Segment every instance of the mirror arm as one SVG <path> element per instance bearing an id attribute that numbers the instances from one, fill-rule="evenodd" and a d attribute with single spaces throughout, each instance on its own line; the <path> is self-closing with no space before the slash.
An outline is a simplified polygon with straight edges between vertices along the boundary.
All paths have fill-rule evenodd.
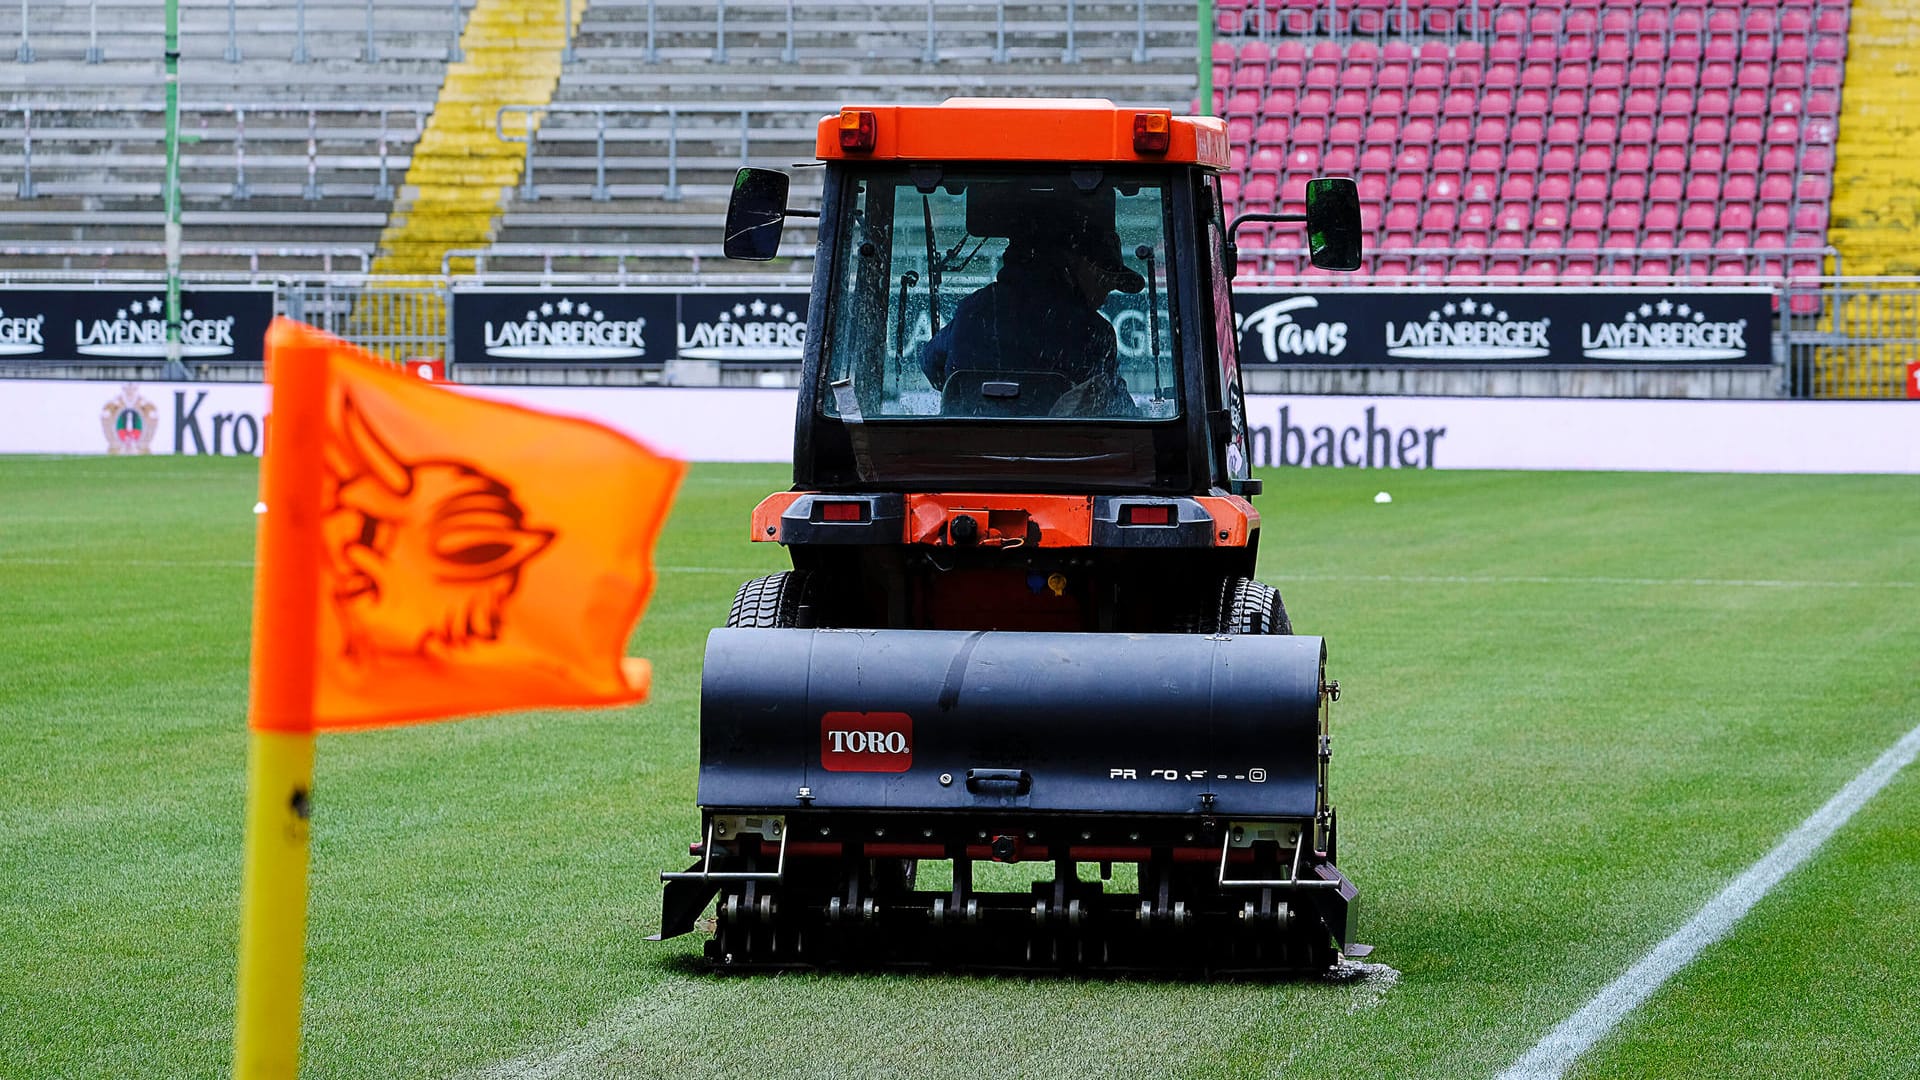
<path id="1" fill-rule="evenodd" d="M 1239 215 L 1233 219 L 1228 228 L 1229 237 L 1235 236 L 1242 225 L 1249 222 L 1266 222 L 1305 223 L 1308 219 L 1305 214 L 1284 214 L 1250 212 Z"/>
<path id="2" fill-rule="evenodd" d="M 821 210 L 815 209 L 793 208 L 789 207 L 784 209 L 784 215 L 791 217 L 795 217 L 812 218 L 817 219 L 821 217 Z"/>

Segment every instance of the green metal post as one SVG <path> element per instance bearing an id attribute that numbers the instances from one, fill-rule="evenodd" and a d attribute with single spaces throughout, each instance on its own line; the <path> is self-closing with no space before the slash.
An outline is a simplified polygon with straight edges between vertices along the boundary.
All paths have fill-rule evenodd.
<path id="1" fill-rule="evenodd" d="M 181 253 L 181 225 L 179 159 L 179 105 L 178 82 L 179 42 L 178 0 L 165 0 L 165 59 L 166 157 L 163 198 L 165 208 L 166 316 L 166 344 L 164 377 L 169 380 L 184 380 L 191 376 L 182 361 L 182 313 L 180 271 Z"/>
<path id="2" fill-rule="evenodd" d="M 1198 58 L 1199 114 L 1204 115 L 1214 115 L 1213 94 L 1213 71 L 1212 58 L 1215 20 L 1212 0 L 1198 0 Z"/>

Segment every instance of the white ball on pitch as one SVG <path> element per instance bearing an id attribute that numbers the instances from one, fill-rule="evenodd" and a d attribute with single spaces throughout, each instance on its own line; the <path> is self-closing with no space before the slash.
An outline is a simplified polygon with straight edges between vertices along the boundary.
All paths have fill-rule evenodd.
<path id="1" fill-rule="evenodd" d="M 1392 502 L 1392 496 L 1387 492 L 1383 491 L 1376 494 L 1373 501 L 1377 504 L 1387 504 Z"/>

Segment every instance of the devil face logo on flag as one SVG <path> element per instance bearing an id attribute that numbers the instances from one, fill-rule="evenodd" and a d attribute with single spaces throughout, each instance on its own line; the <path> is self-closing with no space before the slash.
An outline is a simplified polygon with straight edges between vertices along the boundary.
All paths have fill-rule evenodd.
<path id="1" fill-rule="evenodd" d="M 428 656 L 497 640 L 525 563 L 547 549 L 556 536 L 552 530 L 526 527 L 523 510 L 505 484 L 468 464 L 443 460 L 403 461 L 388 447 L 349 398 L 344 401 L 340 427 L 327 447 L 328 487 L 323 533 L 334 573 L 331 599 L 342 622 L 349 658 Z"/>

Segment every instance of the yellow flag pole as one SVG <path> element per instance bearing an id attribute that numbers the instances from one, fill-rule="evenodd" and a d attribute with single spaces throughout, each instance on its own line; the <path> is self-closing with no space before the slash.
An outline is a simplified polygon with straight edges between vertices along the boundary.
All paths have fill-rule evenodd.
<path id="1" fill-rule="evenodd" d="M 272 395 L 267 447 L 261 469 L 261 499 L 266 508 L 260 519 L 253 617 L 249 718 L 250 736 L 234 1059 L 235 1080 L 275 1080 L 297 1076 L 308 898 L 309 832 L 314 752 L 313 707 L 319 597 L 321 491 L 328 380 L 327 355 L 283 321 L 276 321 L 267 337 L 267 376 Z"/>

